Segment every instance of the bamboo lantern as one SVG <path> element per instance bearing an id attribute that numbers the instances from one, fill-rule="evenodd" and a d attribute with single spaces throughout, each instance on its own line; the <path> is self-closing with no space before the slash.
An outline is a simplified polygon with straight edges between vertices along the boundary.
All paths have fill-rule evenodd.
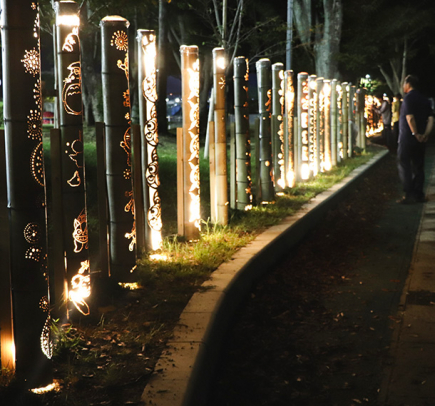
<path id="1" fill-rule="evenodd" d="M 331 141 L 331 84 L 330 80 L 324 80 L 323 87 L 323 92 L 324 124 L 324 148 L 323 167 L 325 171 L 331 170 L 332 166 Z"/>
<path id="2" fill-rule="evenodd" d="M 353 150 L 355 146 L 354 128 L 352 127 L 356 126 L 355 119 L 355 93 L 356 89 L 355 86 L 349 85 L 348 88 L 348 125 L 349 123 L 348 129 L 349 151 L 349 157 L 353 157 Z"/>
<path id="3" fill-rule="evenodd" d="M 131 278 L 131 272 L 136 266 L 136 255 L 135 248 L 136 236 L 134 216 L 134 203 L 132 186 L 131 145 L 131 116 L 128 74 L 128 31 L 129 22 L 124 18 L 117 16 L 107 16 L 100 22 L 101 32 L 102 64 L 102 84 L 105 130 L 105 153 L 107 194 L 109 221 L 109 248 L 110 274 L 117 282 L 128 282 Z"/>
<path id="4" fill-rule="evenodd" d="M 294 86 L 294 74 L 292 70 L 286 70 L 284 74 L 285 98 L 285 131 L 284 154 L 284 162 L 286 178 L 286 186 L 290 187 L 294 187 L 295 183 L 295 175 L 294 142 L 295 135 L 294 118 L 295 91 Z"/>
<path id="5" fill-rule="evenodd" d="M 317 149 L 316 158 L 316 163 L 317 169 L 320 173 L 324 170 L 323 166 L 324 158 L 324 107 L 323 84 L 323 78 L 317 78 L 316 81 L 317 106 L 316 111 L 316 151 Z"/>
<path id="6" fill-rule="evenodd" d="M 343 158 L 343 153 L 342 130 L 342 107 L 341 109 L 342 101 L 342 87 L 340 83 L 341 82 L 337 82 L 336 88 L 337 96 L 337 129 L 336 133 L 337 145 L 337 163 L 341 162 Z"/>
<path id="7" fill-rule="evenodd" d="M 216 174 L 215 179 L 216 223 L 223 225 L 228 225 L 228 210 L 229 206 L 228 197 L 227 166 L 226 129 L 225 95 L 226 83 L 225 75 L 226 67 L 226 58 L 224 48 L 213 48 L 213 72 L 214 120 L 215 156 L 215 160 Z"/>
<path id="8" fill-rule="evenodd" d="M 310 176 L 309 159 L 309 94 L 308 73 L 302 72 L 298 74 L 298 115 L 299 125 L 297 149 L 298 151 L 298 160 L 297 181 L 304 180 L 308 180 Z"/>
<path id="9" fill-rule="evenodd" d="M 275 191 L 277 192 L 282 191 L 285 187 L 284 147 L 284 124 L 283 120 L 284 100 L 283 80 L 284 70 L 284 65 L 281 63 L 276 63 L 272 65 L 272 115 L 271 119 L 272 149 L 273 167 Z"/>
<path id="10" fill-rule="evenodd" d="M 342 120 L 341 118 L 342 136 L 342 154 L 343 152 L 342 158 L 347 160 L 348 156 L 348 83 L 344 81 L 341 85 L 342 94 L 341 101 L 342 99 L 341 106 L 341 114 Z"/>
<path id="11" fill-rule="evenodd" d="M 65 270 L 56 269 L 55 272 L 66 272 L 67 287 L 64 296 L 81 313 L 85 315 L 89 314 L 89 306 L 87 302 L 90 292 L 90 269 L 88 253 L 88 239 L 83 148 L 83 118 L 81 72 L 79 29 L 79 9 L 78 4 L 72 1 L 61 1 L 56 4 L 56 24 L 58 76 L 58 88 L 60 104 L 60 142 L 62 154 L 59 158 L 61 162 L 61 188 L 63 208 L 63 242 L 64 248 Z M 68 311 L 73 309 L 69 306 Z"/>
<path id="12" fill-rule="evenodd" d="M 274 193 L 272 173 L 273 169 L 272 164 L 271 129 L 271 94 L 272 90 L 271 71 L 271 67 L 270 60 L 264 58 L 256 62 L 257 77 L 258 83 L 258 97 L 260 121 L 259 132 L 260 156 L 259 155 L 260 169 L 260 202 L 266 203 L 274 201 Z"/>
<path id="13" fill-rule="evenodd" d="M 184 236 L 189 240 L 199 239 L 200 229 L 200 190 L 199 167 L 199 70 L 198 47 L 184 45 L 180 47 L 181 58 L 182 84 L 182 108 L 183 120 L 181 148 L 180 152 L 183 163 L 182 183 L 177 185 L 181 190 L 180 195 L 183 195 L 182 204 L 182 209 L 179 209 L 179 234 Z"/>
<path id="14" fill-rule="evenodd" d="M 366 149 L 366 126 L 367 118 L 365 104 L 366 98 L 366 94 L 367 92 L 365 88 L 360 88 L 362 89 L 358 89 L 359 93 L 358 95 L 359 113 L 359 124 L 360 146 L 363 151 L 367 150 Z"/>
<path id="15" fill-rule="evenodd" d="M 331 82 L 331 99 L 330 103 L 331 127 L 331 165 L 336 167 L 337 163 L 337 126 L 338 128 L 337 121 L 337 80 L 333 79 Z"/>
<path id="16" fill-rule="evenodd" d="M 143 137 L 141 137 L 141 143 L 142 171 L 145 171 L 145 175 L 142 179 L 143 196 L 145 219 L 145 236 L 146 246 L 148 250 L 156 250 L 161 248 L 162 244 L 162 237 L 161 200 L 159 196 L 158 189 L 160 184 L 159 175 L 159 169 L 157 149 L 158 145 L 157 116 L 156 64 L 156 36 L 154 31 L 150 30 L 138 30 L 137 34 L 138 48 L 138 66 L 140 90 L 139 99 L 139 105 L 140 125 L 143 132 Z"/>
<path id="17" fill-rule="evenodd" d="M 47 268 L 45 182 L 42 137 L 42 97 L 41 92 L 39 6 L 37 2 L 28 0 L 1 0 L 2 14 L 3 86 L 5 136 L 6 178 L 9 225 L 9 235 L 10 281 L 12 296 L 13 330 L 12 330 L 10 305 L 11 291 L 5 292 L 2 286 L 2 303 L 9 302 L 9 306 L 2 309 L 1 325 L 2 365 L 15 368 L 16 378 L 26 389 L 38 390 L 52 385 L 52 344 L 50 336 L 50 327 L 51 323 Z M 3 329 L 5 319 L 8 328 Z"/>
<path id="18" fill-rule="evenodd" d="M 317 113 L 318 105 L 317 88 L 316 84 L 317 76 L 315 75 L 310 75 L 308 79 L 309 91 L 309 107 L 308 111 L 309 129 L 308 135 L 309 137 L 309 163 L 310 175 L 316 176 L 319 171 L 317 164 L 317 156 L 318 152 L 317 147 Z"/>
<path id="19" fill-rule="evenodd" d="M 236 57 L 234 60 L 234 84 L 235 116 L 236 150 L 236 179 L 237 187 L 236 208 L 239 210 L 250 210 L 252 207 L 252 189 L 251 166 L 251 147 L 249 125 L 249 96 L 248 92 L 249 70 L 249 61 L 244 57 Z"/>

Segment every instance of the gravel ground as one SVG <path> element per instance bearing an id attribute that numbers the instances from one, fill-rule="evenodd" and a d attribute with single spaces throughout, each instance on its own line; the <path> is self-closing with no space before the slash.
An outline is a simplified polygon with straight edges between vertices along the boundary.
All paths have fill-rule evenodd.
<path id="1" fill-rule="evenodd" d="M 389 347 L 393 327 L 397 321 L 397 307 L 408 272 L 421 213 L 422 205 L 399 206 L 395 201 L 401 196 L 394 155 L 389 155 L 378 168 L 362 181 L 355 192 L 328 214 L 322 224 L 304 241 L 284 259 L 280 265 L 257 283 L 238 312 L 224 344 L 224 349 L 208 402 L 208 406 L 304 405 L 345 406 L 365 404 L 378 405 L 377 397 L 383 376 L 383 368 L 390 362 Z"/>

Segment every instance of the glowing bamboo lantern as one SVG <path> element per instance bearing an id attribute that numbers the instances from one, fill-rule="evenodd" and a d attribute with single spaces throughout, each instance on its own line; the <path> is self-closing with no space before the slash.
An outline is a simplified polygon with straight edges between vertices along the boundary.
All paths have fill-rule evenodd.
<path id="1" fill-rule="evenodd" d="M 42 104 L 41 89 L 39 7 L 37 2 L 28 0 L 1 0 L 2 14 L 3 86 L 6 161 L 7 165 L 7 195 L 9 216 L 10 253 L 10 282 L 12 291 L 13 337 L 10 323 L 5 331 L 1 330 L 2 363 L 9 361 L 9 367 L 15 367 L 17 380 L 28 390 L 43 387 L 52 384 L 52 345 L 50 337 L 50 326 L 51 322 L 47 270 L 45 183 L 42 135 Z M 6 295 L 2 300 L 10 301 L 10 291 L 1 293 Z M 10 306 L 0 310 L 6 312 L 6 317 L 10 316 Z"/>
<path id="2" fill-rule="evenodd" d="M 162 236 L 161 201 L 158 192 L 158 188 L 160 184 L 158 158 L 157 150 L 158 144 L 157 117 L 156 65 L 156 36 L 154 31 L 150 30 L 138 30 L 137 40 L 138 40 L 138 61 L 139 85 L 139 104 L 140 124 L 143 132 L 141 152 L 142 162 L 142 171 L 146 173 L 142 178 L 143 195 L 145 218 L 145 235 L 146 245 L 149 250 L 155 250 L 161 248 L 162 240 Z"/>
<path id="3" fill-rule="evenodd" d="M 280 191 L 285 188 L 285 178 L 284 155 L 284 124 L 283 120 L 284 100 L 283 80 L 284 70 L 283 71 L 284 65 L 281 63 L 276 63 L 272 65 L 272 109 L 271 124 L 272 146 L 273 176 L 275 188 L 275 191 Z"/>
<path id="4" fill-rule="evenodd" d="M 337 161 L 338 163 L 342 161 L 343 157 L 343 151 L 342 128 L 342 87 L 340 83 L 338 82 L 336 86 L 337 98 L 337 153 Z"/>
<path id="5" fill-rule="evenodd" d="M 188 240 L 198 239 L 200 230 L 200 190 L 199 167 L 199 70 L 198 47 L 184 45 L 180 47 L 181 58 L 182 82 L 182 105 L 183 123 L 181 147 L 180 155 L 183 162 L 182 184 L 178 184 L 182 198 L 179 202 L 179 227 L 179 234 L 185 236 Z"/>
<path id="6" fill-rule="evenodd" d="M 332 167 L 331 141 L 331 84 L 330 80 L 324 80 L 323 87 L 323 98 L 324 120 L 324 156 L 323 167 L 325 171 L 329 171 Z"/>
<path id="7" fill-rule="evenodd" d="M 317 78 L 316 81 L 317 106 L 316 111 L 316 165 L 319 172 L 321 172 L 325 169 L 323 168 L 324 156 L 324 107 L 323 84 L 323 78 Z"/>
<path id="8" fill-rule="evenodd" d="M 271 133 L 271 94 L 272 90 L 271 75 L 271 65 L 269 59 L 264 58 L 256 62 L 256 66 L 258 85 L 258 97 L 260 121 L 259 132 L 259 143 L 260 151 L 259 153 L 260 171 L 259 175 L 260 179 L 260 202 L 265 203 L 274 201 L 274 192 L 272 176 L 273 167 L 272 162 Z"/>
<path id="9" fill-rule="evenodd" d="M 298 123 L 299 121 L 298 136 L 296 146 L 298 152 L 297 155 L 298 157 L 297 181 L 304 180 L 308 180 L 310 176 L 309 157 L 309 93 L 308 74 L 304 72 L 298 73 Z"/>
<path id="10" fill-rule="evenodd" d="M 330 111 L 331 121 L 331 166 L 337 166 L 337 81 L 338 80 L 334 79 L 330 82 L 331 86 Z"/>
<path id="11" fill-rule="evenodd" d="M 309 107 L 308 111 L 309 129 L 308 135 L 309 137 L 309 161 L 310 175 L 317 175 L 319 170 L 317 166 L 317 156 L 318 152 L 317 147 L 317 113 L 318 105 L 317 88 L 316 84 L 317 76 L 315 75 L 310 75 L 308 79 L 309 91 Z"/>
<path id="12" fill-rule="evenodd" d="M 131 279 L 131 271 L 136 265 L 136 256 L 135 247 L 136 237 L 134 215 L 134 202 L 132 189 L 131 143 L 131 116 L 128 74 L 128 31 L 129 22 L 124 18 L 117 16 L 107 16 L 100 22 L 101 32 L 102 64 L 102 84 L 105 130 L 105 150 L 106 172 L 107 196 L 109 220 L 109 248 L 110 274 L 117 282 L 125 282 Z"/>
<path id="13" fill-rule="evenodd" d="M 344 81 L 341 85 L 342 94 L 341 101 L 342 99 L 341 106 L 341 114 L 342 120 L 341 118 L 342 136 L 342 143 L 343 159 L 348 159 L 348 83 Z"/>
<path id="14" fill-rule="evenodd" d="M 354 127 L 356 128 L 355 117 L 355 94 L 356 88 L 352 85 L 348 85 L 348 130 L 349 150 L 348 148 L 349 153 L 349 157 L 353 157 L 353 150 L 355 146 L 356 139 Z"/>
<path id="15" fill-rule="evenodd" d="M 237 185 L 236 208 L 239 210 L 250 210 L 252 207 L 252 189 L 251 166 L 251 153 L 249 123 L 249 96 L 248 92 L 249 66 L 248 60 L 244 57 L 236 57 L 234 60 L 234 97 L 236 145 L 236 181 Z"/>
<path id="16" fill-rule="evenodd" d="M 88 239 L 83 148 L 83 117 L 79 27 L 80 22 L 78 4 L 72 1 L 61 1 L 56 4 L 57 57 L 58 69 L 58 95 L 60 102 L 60 143 L 62 152 L 61 161 L 61 184 L 63 219 L 63 236 L 64 254 L 67 288 L 63 296 L 81 313 L 85 315 L 89 314 L 89 306 L 87 302 L 90 292 L 90 269 L 88 253 Z M 56 269 L 56 273 L 65 271 Z M 60 292 L 55 293 L 59 298 Z"/>
<path id="17" fill-rule="evenodd" d="M 225 95 L 226 83 L 225 75 L 226 67 L 226 58 L 224 48 L 213 48 L 213 80 L 214 112 L 215 162 L 216 172 L 215 181 L 216 213 L 216 223 L 223 225 L 228 225 L 228 210 L 229 206 L 228 197 L 227 166 L 226 129 Z"/>
<path id="18" fill-rule="evenodd" d="M 295 132 L 294 121 L 295 107 L 294 109 L 295 101 L 294 76 L 293 70 L 288 70 L 284 72 L 285 100 L 285 132 L 284 155 L 284 162 L 286 178 L 286 186 L 290 187 L 294 187 L 295 183 L 295 171 L 294 146 Z"/>

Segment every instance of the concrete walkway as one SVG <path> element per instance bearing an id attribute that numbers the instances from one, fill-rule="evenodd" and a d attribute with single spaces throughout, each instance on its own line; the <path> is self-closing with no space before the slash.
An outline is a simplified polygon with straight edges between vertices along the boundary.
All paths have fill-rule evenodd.
<path id="1" fill-rule="evenodd" d="M 410 271 L 401 298 L 398 315 L 402 322 L 395 325 L 391 349 L 392 363 L 385 371 L 385 377 L 380 393 L 379 404 L 391 406 L 412 406 L 435 405 L 435 166 L 433 165 L 430 171 L 426 194 L 429 200 L 424 206 L 419 230 L 417 236 Z M 427 153 L 432 158 L 435 154 L 435 146 L 429 146 Z"/>
<path id="2" fill-rule="evenodd" d="M 219 354 L 219 349 L 224 335 L 238 305 L 249 291 L 257 278 L 275 266 L 288 251 L 290 247 L 296 244 L 321 221 L 326 212 L 337 204 L 367 172 L 371 170 L 387 155 L 386 151 L 380 153 L 368 163 L 358 168 L 342 181 L 314 198 L 296 214 L 283 220 L 279 225 L 270 228 L 256 238 L 252 243 L 238 251 L 230 261 L 222 264 L 203 285 L 207 290 L 195 293 L 184 310 L 176 327 L 173 336 L 155 367 L 155 371 L 142 396 L 142 402 L 147 405 L 170 406 L 205 406 L 207 392 Z"/>

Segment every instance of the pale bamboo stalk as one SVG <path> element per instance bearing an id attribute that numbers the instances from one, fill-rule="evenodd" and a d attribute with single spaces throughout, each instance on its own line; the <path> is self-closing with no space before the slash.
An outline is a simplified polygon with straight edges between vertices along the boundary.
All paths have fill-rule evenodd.
<path id="1" fill-rule="evenodd" d="M 296 174 L 296 180 L 299 181 L 308 180 L 310 176 L 309 159 L 309 93 L 308 74 L 304 72 L 298 73 L 298 90 L 297 94 L 298 100 L 298 122 L 299 122 L 297 143 L 298 159 Z"/>
<path id="2" fill-rule="evenodd" d="M 331 108 L 330 112 L 331 118 L 331 164 L 333 167 L 337 165 L 337 126 L 338 128 L 337 121 L 337 80 L 333 79 L 331 82 Z"/>
<path id="3" fill-rule="evenodd" d="M 286 70 L 284 74 L 285 90 L 285 132 L 284 155 L 284 161 L 286 181 L 286 186 L 290 187 L 294 187 L 295 183 L 295 169 L 294 150 L 295 128 L 294 124 L 295 106 L 294 74 L 292 70 Z"/>
<path id="4" fill-rule="evenodd" d="M 343 81 L 342 85 L 342 103 L 341 107 L 342 113 L 342 120 L 341 124 L 342 128 L 342 136 L 343 148 L 342 146 L 343 154 L 343 158 L 344 160 L 348 158 L 348 135 L 349 131 L 348 124 L 348 83 Z"/>
<path id="5" fill-rule="evenodd" d="M 225 98 L 226 81 L 225 79 L 226 61 L 225 52 L 224 48 L 213 48 L 213 72 L 214 104 L 215 141 L 215 151 L 216 173 L 215 190 L 216 202 L 216 223 L 223 225 L 228 225 L 228 211 L 229 207 L 228 194 L 227 167 L 227 156 L 226 125 Z"/>
<path id="6" fill-rule="evenodd" d="M 308 112 L 309 130 L 308 134 L 309 136 L 308 144 L 309 152 L 309 162 L 310 176 L 316 176 L 319 171 L 317 164 L 317 109 L 318 101 L 317 88 L 316 84 L 317 76 L 315 75 L 310 75 L 308 79 L 309 91 L 309 108 Z"/>
<path id="7" fill-rule="evenodd" d="M 325 171 L 329 171 L 332 167 L 331 141 L 331 84 L 330 80 L 324 80 L 323 86 L 324 106 L 324 159 L 323 166 Z"/>
<path id="8" fill-rule="evenodd" d="M 273 172 L 273 176 L 275 191 L 279 192 L 283 190 L 285 186 L 284 152 L 284 145 L 283 100 L 283 81 L 284 65 L 281 63 L 276 63 L 272 65 L 272 112 L 271 121 L 272 150 Z"/>
<path id="9" fill-rule="evenodd" d="M 317 78 L 316 81 L 317 105 L 316 112 L 316 164 L 318 172 L 323 171 L 324 145 L 324 108 L 323 85 L 323 78 Z"/>

